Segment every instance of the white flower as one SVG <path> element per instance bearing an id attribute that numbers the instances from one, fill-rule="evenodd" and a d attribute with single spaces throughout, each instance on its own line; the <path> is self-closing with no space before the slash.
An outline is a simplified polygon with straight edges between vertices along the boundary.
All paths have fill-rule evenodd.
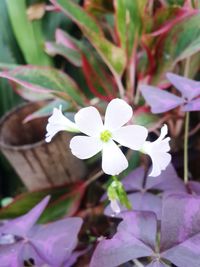
<path id="1" fill-rule="evenodd" d="M 120 207 L 117 200 L 115 199 L 111 199 L 110 202 L 110 206 L 112 210 L 115 214 L 119 214 L 121 211 Z"/>
<path id="2" fill-rule="evenodd" d="M 152 142 L 150 142 L 146 141 L 143 146 L 141 151 L 146 154 L 147 154 L 151 157 L 152 163 L 152 170 L 149 176 L 151 176 L 155 177 L 161 174 L 161 171 L 166 169 L 171 160 L 171 155 L 168 153 L 170 149 L 169 143 L 170 139 L 169 137 L 165 138 L 166 134 L 167 136 L 168 130 L 167 125 L 164 125 L 161 129 L 161 133 L 159 137 L 156 141 Z"/>
<path id="3" fill-rule="evenodd" d="M 79 132 L 78 127 L 77 129 L 76 124 L 71 121 L 63 115 L 61 109 L 62 107 L 60 106 L 58 110 L 58 108 L 54 108 L 53 110 L 53 114 L 51 116 L 48 120 L 48 123 L 46 128 L 47 132 L 45 137 L 45 141 L 47 142 L 51 142 L 52 138 L 60 131 Z"/>
<path id="4" fill-rule="evenodd" d="M 77 136 L 73 137 L 70 143 L 72 154 L 81 159 L 87 159 L 102 151 L 102 168 L 105 173 L 111 175 L 117 175 L 128 167 L 128 161 L 118 146 L 115 142 L 134 150 L 140 150 L 145 142 L 148 132 L 146 128 L 142 126 L 134 125 L 122 126 L 125 124 L 132 118 L 132 108 L 124 101 L 120 99 L 113 99 L 108 105 L 106 110 L 104 124 L 103 123 L 100 115 L 97 109 L 93 107 L 82 108 L 75 116 L 75 121 L 76 125 L 81 132 L 88 136 Z"/>

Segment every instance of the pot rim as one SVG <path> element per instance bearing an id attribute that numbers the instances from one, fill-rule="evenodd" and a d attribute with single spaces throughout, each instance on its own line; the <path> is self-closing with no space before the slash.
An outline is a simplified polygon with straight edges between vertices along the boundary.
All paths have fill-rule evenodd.
<path id="1" fill-rule="evenodd" d="M 44 144 L 48 145 L 47 144 L 45 141 L 45 136 L 44 139 L 41 140 L 30 144 L 20 145 L 11 145 L 7 144 L 0 139 L 0 150 L 3 149 L 7 149 L 15 151 L 22 150 L 27 150 L 33 148 L 38 147 Z M 42 100 L 40 101 L 38 101 L 26 102 L 16 106 L 10 110 L 6 112 L 0 120 L 0 134 L 1 136 L 1 131 L 4 124 L 6 120 L 10 117 L 17 111 L 19 111 L 28 106 L 30 106 L 36 104 L 48 102 L 49 101 Z M 43 116 L 46 117 L 48 116 Z"/>

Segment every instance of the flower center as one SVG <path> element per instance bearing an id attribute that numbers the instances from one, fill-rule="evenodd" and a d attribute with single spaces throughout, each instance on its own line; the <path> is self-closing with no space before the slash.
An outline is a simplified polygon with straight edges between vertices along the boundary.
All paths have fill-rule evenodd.
<path id="1" fill-rule="evenodd" d="M 107 142 L 111 139 L 112 135 L 110 131 L 106 130 L 102 132 L 101 131 L 100 138 L 103 142 Z"/>

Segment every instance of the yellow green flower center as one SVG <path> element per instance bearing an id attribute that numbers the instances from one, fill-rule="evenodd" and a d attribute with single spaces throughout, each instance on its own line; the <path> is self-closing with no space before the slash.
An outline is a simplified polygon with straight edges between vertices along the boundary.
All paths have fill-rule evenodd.
<path id="1" fill-rule="evenodd" d="M 100 138 L 103 142 L 107 142 L 111 139 L 112 135 L 110 131 L 106 130 L 102 132 L 101 131 Z"/>

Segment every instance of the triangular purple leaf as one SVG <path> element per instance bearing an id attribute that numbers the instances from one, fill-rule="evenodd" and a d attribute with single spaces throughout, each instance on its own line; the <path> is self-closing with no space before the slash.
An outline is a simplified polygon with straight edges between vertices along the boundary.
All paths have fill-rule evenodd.
<path id="1" fill-rule="evenodd" d="M 200 196 L 200 183 L 195 181 L 189 181 L 188 184 L 189 189 L 193 192 L 191 193 L 195 193 L 195 194 Z"/>
<path id="2" fill-rule="evenodd" d="M 141 91 L 144 98 L 147 103 L 151 108 L 152 113 L 162 113 L 168 111 L 177 107 L 183 104 L 184 103 L 184 99 L 166 91 L 159 89 L 159 88 L 147 85 L 143 85 L 142 87 L 141 85 Z"/>
<path id="3" fill-rule="evenodd" d="M 123 221 L 119 225 L 116 234 L 111 239 L 107 240 L 100 241 L 93 255 L 91 260 L 90 267 L 115 267 L 128 261 L 133 259 L 152 255 L 153 251 L 151 247 L 155 247 L 155 240 L 156 230 L 157 226 L 156 217 L 153 213 L 149 212 L 128 212 L 125 214 L 123 214 Z"/>
<path id="4" fill-rule="evenodd" d="M 182 107 L 182 111 L 188 112 L 189 111 L 199 111 L 200 109 L 200 98 L 196 98 L 198 99 L 195 99 L 186 104 Z"/>
<path id="5" fill-rule="evenodd" d="M 174 264 L 178 267 L 189 267 L 187 266 L 197 267 L 199 266 L 200 258 L 200 197 L 182 193 L 177 194 L 170 194 L 166 196 L 163 202 L 163 208 L 161 224 L 161 253 L 160 257 L 169 261 Z"/>
<path id="6" fill-rule="evenodd" d="M 177 245 L 178 246 L 195 236 L 199 236 L 200 232 L 200 197 L 181 193 L 178 194 L 170 194 L 166 196 L 163 202 L 162 214 L 161 235 L 161 251 L 162 251 L 174 248 L 174 254 Z M 200 252 L 199 254 L 199 263 L 200 261 Z"/>
<path id="7" fill-rule="evenodd" d="M 75 218 L 68 218 L 44 225 L 38 226 L 33 230 L 29 238 L 29 239 L 34 246 L 42 257 L 44 258 L 47 263 L 57 266 L 61 266 L 70 256 L 77 244 L 77 236 L 82 224 L 82 219 L 74 217 Z"/>
<path id="8" fill-rule="evenodd" d="M 19 256 L 22 246 L 22 244 L 21 242 L 17 244 L 7 245 L 0 245 L 0 266 L 5 267 L 20 267 L 22 266 L 22 262 L 21 264 Z"/>
<path id="9" fill-rule="evenodd" d="M 47 196 L 38 204 L 26 214 L 15 219 L 8 221 L 4 226 L 0 227 L 0 234 L 11 234 L 22 237 L 26 237 L 27 234 L 33 226 L 37 221 L 42 213 L 46 207 L 49 201 L 50 198 L 51 197 Z"/>
<path id="10" fill-rule="evenodd" d="M 186 188 L 184 182 L 178 177 L 177 173 L 172 164 L 169 164 L 165 170 L 157 177 L 154 177 L 148 176 L 146 180 L 146 184 L 145 187 L 147 190 L 152 189 L 157 189 L 166 192 L 172 191 L 177 192 L 186 192 Z"/>
<path id="11" fill-rule="evenodd" d="M 145 172 L 144 167 L 138 167 L 122 180 L 124 187 L 126 191 L 132 191 L 136 190 L 137 191 L 141 191 L 143 189 L 143 185 Z"/>
<path id="12" fill-rule="evenodd" d="M 162 199 L 158 196 L 155 195 L 151 193 L 146 192 L 142 193 L 141 192 L 137 192 L 137 193 L 128 194 L 128 197 L 131 204 L 132 204 L 133 210 L 147 211 L 151 211 L 155 213 L 159 220 L 161 217 Z M 105 209 L 104 214 L 108 216 L 113 216 L 113 212 L 111 208 L 110 203 Z M 120 208 L 122 212 L 118 214 L 115 215 L 115 217 L 122 217 L 123 212 L 128 210 L 125 207 L 119 204 Z"/>
<path id="13" fill-rule="evenodd" d="M 199 94 L 200 96 L 200 82 L 195 81 L 179 75 L 177 75 L 173 73 L 167 73 L 167 78 L 174 86 L 174 87 L 180 91 L 184 98 L 188 99 L 189 101 L 198 96 Z"/>
<path id="14" fill-rule="evenodd" d="M 35 267 L 36 266 L 41 266 L 46 264 L 47 262 L 38 254 L 36 249 L 28 242 L 24 243 L 22 242 L 23 245 L 21 250 L 19 254 L 19 256 L 21 264 L 20 266 L 23 266 L 23 264 L 26 260 L 26 262 L 33 261 Z"/>
<path id="15" fill-rule="evenodd" d="M 85 254 L 88 250 L 89 249 L 83 249 L 85 250 L 77 251 L 73 252 L 66 262 L 64 263 L 63 267 L 69 267 L 73 266 L 74 263 L 76 263 L 77 259 L 81 256 Z"/>

